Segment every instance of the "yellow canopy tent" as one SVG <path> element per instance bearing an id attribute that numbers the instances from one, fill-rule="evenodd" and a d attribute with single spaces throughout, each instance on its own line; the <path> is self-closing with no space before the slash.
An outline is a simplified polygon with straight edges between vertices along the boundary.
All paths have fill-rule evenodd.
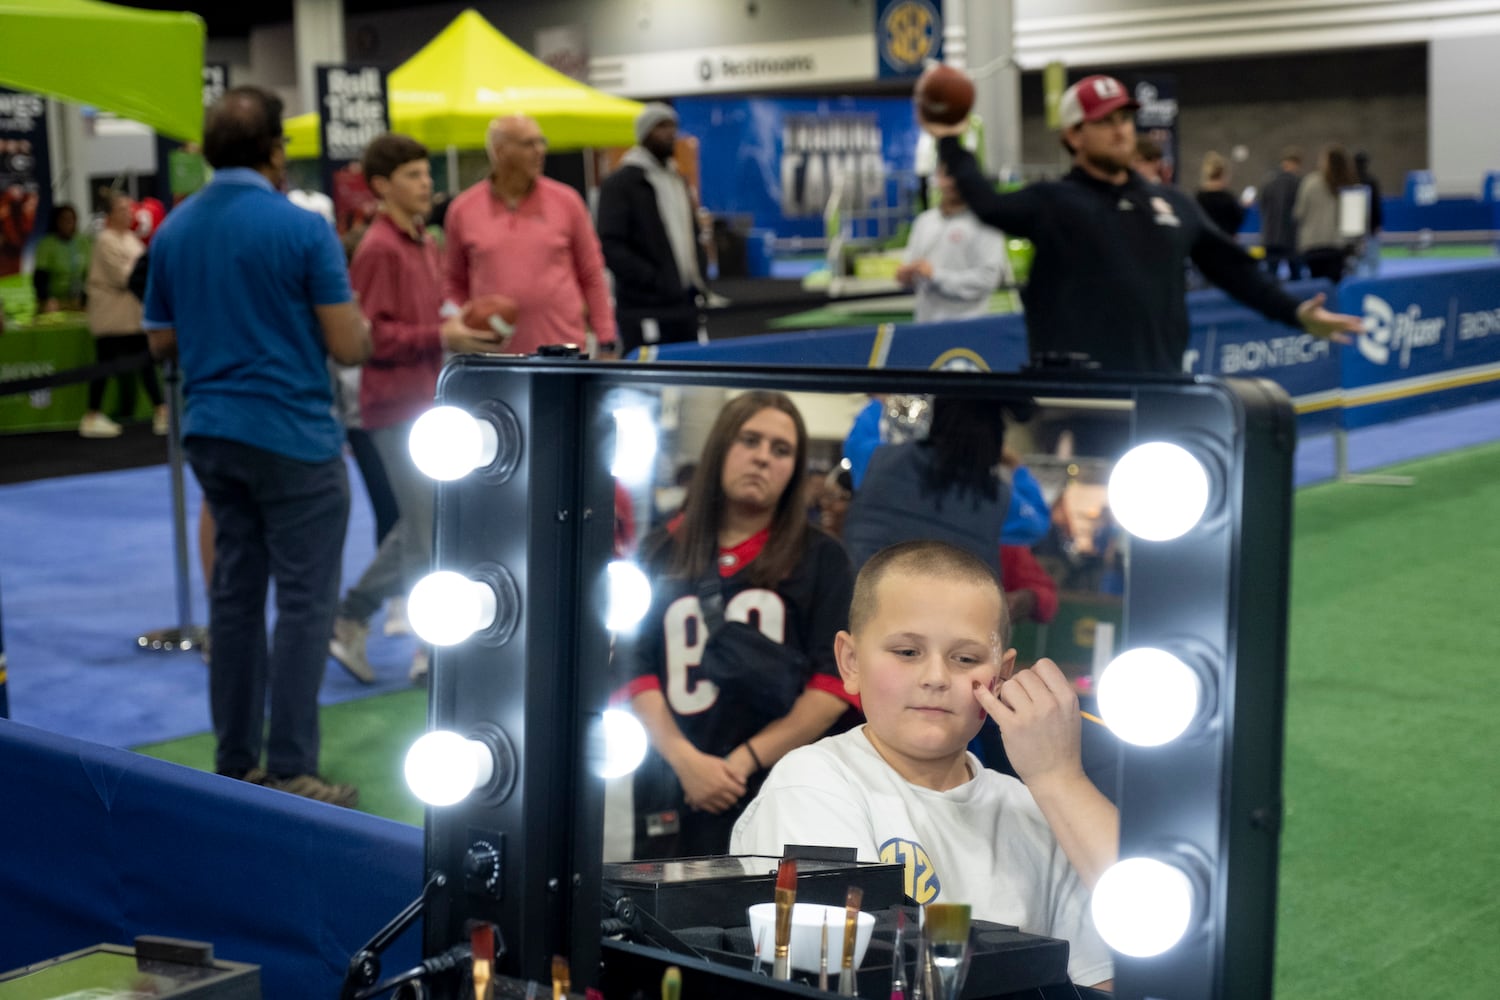
<path id="1" fill-rule="evenodd" d="M 634 142 L 633 124 L 643 105 L 588 87 L 543 64 L 508 39 L 474 9 L 465 10 L 414 56 L 388 75 L 388 89 L 392 130 L 410 135 L 432 148 L 483 149 L 487 124 L 497 116 L 522 113 L 535 117 L 554 151 L 630 145 Z M 319 154 L 318 114 L 313 112 L 285 121 L 289 156 L 308 159 Z"/>
<path id="2" fill-rule="evenodd" d="M 98 107 L 136 121 L 177 139 L 200 140 L 203 122 L 202 71 L 205 29 L 202 21 L 196 14 L 145 11 L 93 0 L 0 0 L 0 33 L 5 55 L 0 60 L 0 85 Z"/>

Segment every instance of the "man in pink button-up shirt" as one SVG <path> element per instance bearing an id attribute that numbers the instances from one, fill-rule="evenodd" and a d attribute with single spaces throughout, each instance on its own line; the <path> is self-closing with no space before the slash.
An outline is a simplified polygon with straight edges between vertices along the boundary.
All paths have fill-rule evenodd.
<path id="1" fill-rule="evenodd" d="M 528 355 L 543 345 L 573 343 L 583 347 L 591 330 L 602 353 L 614 353 L 616 329 L 600 245 L 582 198 L 571 187 L 541 175 L 547 143 L 537 123 L 525 115 L 498 118 L 488 127 L 487 148 L 493 167 L 491 175 L 454 198 L 446 217 L 445 308 L 451 313 L 479 295 L 500 294 L 514 299 L 520 309 L 516 333 L 506 351 Z M 452 315 L 448 324 L 460 322 Z"/>

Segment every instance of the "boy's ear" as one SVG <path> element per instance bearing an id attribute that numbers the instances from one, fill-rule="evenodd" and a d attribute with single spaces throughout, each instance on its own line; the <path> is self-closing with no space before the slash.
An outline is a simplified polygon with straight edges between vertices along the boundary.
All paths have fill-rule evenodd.
<path id="1" fill-rule="evenodd" d="M 853 636 L 847 631 L 839 631 L 836 636 L 834 646 L 835 656 L 845 691 L 852 695 L 859 695 L 859 677 Z"/>
<path id="2" fill-rule="evenodd" d="M 385 201 L 389 194 L 391 183 L 389 177 L 379 176 L 367 178 L 367 185 L 378 200 Z"/>
<path id="3" fill-rule="evenodd" d="M 1010 648 L 1002 655 L 999 666 L 998 675 L 1000 681 L 1009 680 L 1014 673 L 1017 657 L 1017 650 L 1014 648 Z"/>

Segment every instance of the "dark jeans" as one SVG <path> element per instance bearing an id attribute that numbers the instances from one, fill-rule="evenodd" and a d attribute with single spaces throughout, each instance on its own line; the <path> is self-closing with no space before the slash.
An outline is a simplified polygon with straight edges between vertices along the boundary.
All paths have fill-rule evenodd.
<path id="1" fill-rule="evenodd" d="M 399 504 L 393 491 L 379 453 L 370 437 L 370 433 L 363 428 L 346 428 L 346 437 L 364 483 L 375 521 L 375 544 L 377 549 L 395 526 L 400 516 Z"/>
<path id="2" fill-rule="evenodd" d="M 1264 266 L 1271 275 L 1278 278 L 1281 265 L 1285 262 L 1288 272 L 1288 280 L 1298 280 L 1302 277 L 1303 265 L 1301 258 L 1290 247 L 1265 246 Z"/>
<path id="3" fill-rule="evenodd" d="M 622 357 L 648 344 L 696 342 L 698 336 L 699 318 L 695 292 L 685 292 L 682 302 L 675 304 L 641 305 L 617 301 L 616 318 Z M 655 319 L 657 334 L 648 340 L 642 324 L 648 319 Z"/>
<path id="4" fill-rule="evenodd" d="M 236 441 L 193 435 L 183 445 L 215 520 L 215 564 L 210 589 L 210 707 L 217 741 L 216 770 L 235 774 L 259 765 L 264 742 L 267 768 L 274 775 L 317 774 L 319 739 L 317 695 L 324 673 L 340 581 L 341 558 L 350 505 L 349 482 L 342 457 L 309 464 Z M 267 642 L 266 602 L 269 581 L 276 583 L 276 621 L 269 649 Z M 263 736 L 269 699 L 269 737 Z"/>
<path id="5" fill-rule="evenodd" d="M 149 355 L 148 338 L 143 332 L 133 334 L 100 336 L 95 338 L 96 362 L 103 363 L 138 355 L 143 357 Z M 136 372 L 122 372 L 117 377 L 120 391 L 117 412 L 120 417 L 127 420 L 133 416 L 136 400 Z M 140 369 L 140 375 L 153 406 L 160 406 L 163 402 L 163 394 L 154 362 Z M 98 412 L 102 405 L 107 384 L 107 377 L 91 380 L 88 389 L 88 411 Z"/>
<path id="6" fill-rule="evenodd" d="M 1336 282 L 1340 281 L 1344 275 L 1346 256 L 1344 249 L 1339 247 L 1312 247 L 1305 251 L 1303 256 L 1310 278 L 1321 278 Z"/>

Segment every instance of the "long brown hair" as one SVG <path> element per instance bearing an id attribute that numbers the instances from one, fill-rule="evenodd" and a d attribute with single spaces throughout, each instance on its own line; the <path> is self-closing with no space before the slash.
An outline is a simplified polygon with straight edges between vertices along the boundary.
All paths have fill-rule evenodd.
<path id="1" fill-rule="evenodd" d="M 1345 148 L 1339 144 L 1330 144 L 1322 149 L 1322 161 L 1320 165 L 1320 173 L 1331 191 L 1336 193 L 1342 188 L 1359 184 L 1358 175 Z"/>
<path id="2" fill-rule="evenodd" d="M 803 418 L 791 399 L 781 392 L 752 391 L 733 399 L 722 409 L 706 441 L 688 495 L 681 524 L 675 535 L 676 546 L 669 569 L 672 575 L 690 580 L 700 579 L 716 566 L 718 554 L 718 536 L 726 505 L 722 479 L 723 466 L 729 450 L 744 424 L 761 411 L 773 408 L 791 417 L 796 431 L 796 454 L 792 475 L 778 501 L 764 549 L 749 565 L 750 581 L 758 586 L 774 586 L 789 575 L 804 552 L 810 527 L 801 500 L 805 476 L 807 435 Z"/>

